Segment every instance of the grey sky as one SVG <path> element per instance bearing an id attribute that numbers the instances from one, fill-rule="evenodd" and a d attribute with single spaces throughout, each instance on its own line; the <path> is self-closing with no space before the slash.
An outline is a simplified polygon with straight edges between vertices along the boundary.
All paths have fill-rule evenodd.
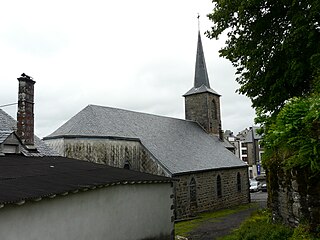
<path id="1" fill-rule="evenodd" d="M 108 1 L 102 0 L 87 1 L 59 0 L 54 1 L 38 0 L 21 1 L 11 0 L 0 4 L 2 11 L 0 18 L 0 80 L 0 105 L 17 102 L 18 77 L 24 72 L 33 77 L 36 82 L 35 89 L 35 131 L 40 138 L 49 134 L 87 105 L 94 104 L 180 118 L 184 118 L 184 101 L 183 96 L 193 85 L 198 25 L 196 15 L 200 12 L 201 28 L 202 33 L 212 25 L 205 15 L 212 11 L 213 5 L 210 0 L 163 0 L 159 1 L 137 0 Z M 237 132 L 253 124 L 254 114 L 249 99 L 236 93 L 235 70 L 227 60 L 219 57 L 218 51 L 223 45 L 224 40 L 209 40 L 202 34 L 203 45 L 211 88 L 221 94 L 222 127 Z M 16 106 L 2 108 L 16 118 Z"/>

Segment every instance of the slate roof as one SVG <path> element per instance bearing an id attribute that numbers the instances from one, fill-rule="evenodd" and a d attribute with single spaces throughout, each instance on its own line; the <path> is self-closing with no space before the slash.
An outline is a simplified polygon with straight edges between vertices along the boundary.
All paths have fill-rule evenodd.
<path id="1" fill-rule="evenodd" d="M 193 88 L 190 89 L 187 93 L 182 96 L 186 96 L 205 92 L 209 92 L 220 96 L 217 92 L 210 88 L 210 85 L 207 71 L 205 59 L 203 49 L 200 32 L 199 30 L 198 35 L 197 51 L 195 69 L 194 84 Z"/>
<path id="2" fill-rule="evenodd" d="M 17 121 L 14 119 L 4 111 L 0 108 L 0 143 L 2 143 L 1 138 L 3 142 L 10 134 L 16 130 Z M 31 153 L 24 149 L 22 149 L 23 154 L 29 156 L 57 156 L 58 154 L 50 148 L 39 138 L 35 135 L 34 138 L 35 145 L 38 151 L 38 153 Z"/>
<path id="3" fill-rule="evenodd" d="M 94 105 L 89 105 L 81 111 L 50 135 L 44 138 L 44 140 L 48 139 L 68 137 L 113 137 L 133 139 L 139 139 L 141 142 L 158 161 L 172 174 L 177 174 L 214 169 L 238 167 L 245 167 L 246 164 L 225 148 L 223 144 L 219 139 L 208 134 L 195 122 L 191 121 L 148 114 L 113 108 Z"/>
<path id="4" fill-rule="evenodd" d="M 0 204 L 9 204 L 14 203 L 21 204 L 25 201 L 48 197 L 54 197 L 59 194 L 64 195 L 70 193 L 74 193 L 78 191 L 110 186 L 117 184 L 139 184 L 165 182 L 171 182 L 170 178 L 132 171 L 89 162 L 61 157 L 27 157 L 19 155 L 7 155 L 0 158 Z"/>
<path id="5" fill-rule="evenodd" d="M 247 143 L 253 142 L 253 138 L 255 140 L 259 140 L 263 137 L 261 135 L 257 133 L 257 130 L 261 129 L 258 127 L 253 127 L 251 128 L 250 128 L 248 132 L 245 136 L 244 138 L 244 142 L 249 142 Z"/>
<path id="6" fill-rule="evenodd" d="M 0 130 L 0 144 L 4 142 L 12 133 L 14 131 L 6 131 Z"/>
<path id="7" fill-rule="evenodd" d="M 15 130 L 16 130 L 16 121 L 9 115 L 4 111 L 1 108 L 0 110 L 0 131 L 4 131 L 11 132 Z"/>

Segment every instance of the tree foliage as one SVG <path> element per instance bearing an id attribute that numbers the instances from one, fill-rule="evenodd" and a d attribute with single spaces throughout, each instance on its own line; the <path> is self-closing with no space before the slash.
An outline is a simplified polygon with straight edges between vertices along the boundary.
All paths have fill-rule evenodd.
<path id="1" fill-rule="evenodd" d="M 271 166 L 284 166 L 289 169 L 293 168 L 306 167 L 316 175 L 320 174 L 320 63 L 320 0 L 283 0 L 279 1 L 271 0 L 213 0 L 215 10 L 207 16 L 214 22 L 211 30 L 206 32 L 209 38 L 218 38 L 222 33 L 227 32 L 227 39 L 225 47 L 220 50 L 220 54 L 231 61 L 237 70 L 237 80 L 240 85 L 239 92 L 250 98 L 258 116 L 255 121 L 263 124 L 265 149 L 264 160 L 265 167 L 271 169 Z"/>
<path id="2" fill-rule="evenodd" d="M 320 95 L 314 95 L 307 98 L 294 98 L 287 102 L 283 108 L 277 116 L 276 120 L 273 124 L 269 125 L 265 133 L 264 141 L 265 149 L 265 154 L 263 160 L 264 165 L 268 168 L 274 163 L 279 164 L 279 163 L 287 169 L 298 168 L 308 168 L 316 175 L 320 173 Z"/>
<path id="3" fill-rule="evenodd" d="M 215 5 L 213 12 L 207 16 L 213 21 L 213 27 L 206 34 L 211 38 L 218 38 L 223 32 L 227 32 L 228 38 L 225 47 L 220 50 L 220 54 L 230 60 L 237 69 L 237 80 L 240 85 L 239 92 L 249 97 L 252 101 L 253 107 L 264 113 L 277 114 L 288 99 L 298 96 L 303 96 L 311 92 L 315 80 L 319 79 L 320 59 L 320 0 L 284 0 L 280 1 L 268 0 L 212 0 Z"/>

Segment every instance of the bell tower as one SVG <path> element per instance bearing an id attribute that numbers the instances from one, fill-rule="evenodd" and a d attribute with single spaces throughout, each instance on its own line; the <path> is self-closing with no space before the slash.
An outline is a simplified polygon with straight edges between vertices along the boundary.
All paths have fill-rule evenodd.
<path id="1" fill-rule="evenodd" d="M 210 87 L 203 50 L 201 38 L 200 31 L 198 31 L 198 38 L 196 60 L 195 68 L 194 85 L 187 93 L 183 95 L 185 98 L 185 116 L 186 120 L 192 120 L 198 122 L 209 134 L 216 135 L 220 137 L 221 133 L 221 125 L 220 102 L 220 95 L 212 89 Z"/>

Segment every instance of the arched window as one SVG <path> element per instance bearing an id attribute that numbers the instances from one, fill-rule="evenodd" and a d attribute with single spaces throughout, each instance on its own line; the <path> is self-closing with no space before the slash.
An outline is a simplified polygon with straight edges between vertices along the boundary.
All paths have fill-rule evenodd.
<path id="1" fill-rule="evenodd" d="M 222 197 L 222 184 L 220 175 L 218 175 L 217 178 L 217 195 L 218 197 Z"/>
<path id="2" fill-rule="evenodd" d="M 190 182 L 189 188 L 190 194 L 190 202 L 196 202 L 197 198 L 196 193 L 196 182 L 194 178 L 192 177 L 191 181 Z"/>
<path id="3" fill-rule="evenodd" d="M 127 159 L 124 163 L 124 167 L 122 168 L 127 169 L 131 169 L 131 166 L 129 161 Z"/>
<path id="4" fill-rule="evenodd" d="M 217 105 L 214 99 L 213 98 L 211 105 L 211 111 L 212 117 L 213 119 L 217 119 Z"/>
<path id="5" fill-rule="evenodd" d="M 237 188 L 238 192 L 241 192 L 241 176 L 239 172 L 237 174 Z"/>

